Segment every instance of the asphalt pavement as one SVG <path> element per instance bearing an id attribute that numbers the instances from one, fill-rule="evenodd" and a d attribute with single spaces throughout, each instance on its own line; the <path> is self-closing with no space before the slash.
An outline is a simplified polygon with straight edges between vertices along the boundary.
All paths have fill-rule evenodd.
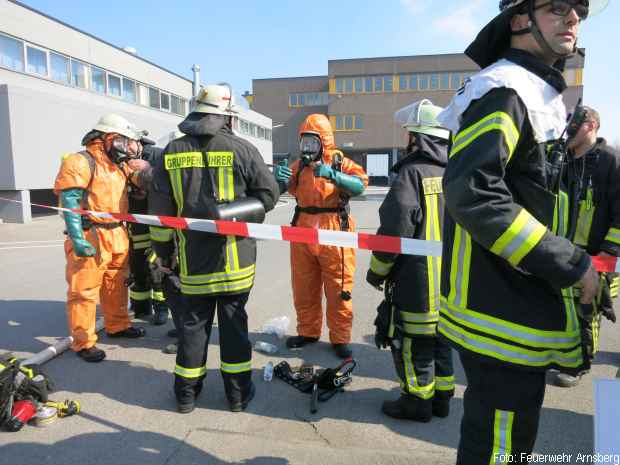
<path id="1" fill-rule="evenodd" d="M 377 350 L 373 343 L 375 309 L 383 296 L 364 282 L 370 252 L 358 251 L 354 302 L 353 348 L 358 364 L 351 386 L 321 405 L 316 415 L 309 412 L 309 397 L 281 381 L 263 382 L 262 370 L 266 362 L 286 360 L 293 366 L 304 363 L 322 367 L 336 366 L 339 361 L 331 350 L 326 327 L 320 342 L 302 350 L 290 351 L 274 336 L 262 334 L 261 328 L 268 319 L 286 315 L 292 320 L 287 334 L 296 334 L 290 282 L 289 246 L 286 242 L 260 241 L 258 248 L 257 278 L 247 306 L 251 340 L 271 342 L 280 348 L 274 356 L 253 353 L 253 376 L 258 394 L 244 413 L 229 413 L 219 370 L 218 332 L 214 329 L 209 347 L 207 383 L 194 412 L 186 416 L 176 413 L 172 389 L 174 357 L 160 351 L 170 340 L 166 335 L 172 323 L 157 328 L 146 321 L 136 320 L 136 324 L 146 328 L 147 337 L 140 340 L 117 340 L 101 335 L 98 345 L 109 354 L 102 364 L 87 364 L 68 351 L 43 366 L 56 384 L 55 400 L 78 399 L 84 408 L 80 415 L 60 420 L 45 428 L 28 426 L 18 433 L 0 432 L 0 465 L 191 464 L 315 465 L 324 464 L 454 464 L 456 455 L 465 378 L 455 355 L 457 389 L 450 416 L 423 424 L 389 419 L 379 411 L 382 400 L 399 397 L 390 352 Z M 57 215 L 38 216 L 30 225 L 0 224 L 0 352 L 11 351 L 25 358 L 66 335 L 63 223 Z M 593 453 L 593 379 L 615 378 L 620 362 L 618 328 L 604 321 L 600 352 L 590 374 L 576 388 L 564 389 L 548 384 L 535 451 L 539 454 Z M 374 233 L 378 225 L 377 211 L 386 189 L 374 188 L 362 199 L 350 203 L 359 231 Z M 294 200 L 285 197 L 276 210 L 267 215 L 268 224 L 289 224 Z"/>

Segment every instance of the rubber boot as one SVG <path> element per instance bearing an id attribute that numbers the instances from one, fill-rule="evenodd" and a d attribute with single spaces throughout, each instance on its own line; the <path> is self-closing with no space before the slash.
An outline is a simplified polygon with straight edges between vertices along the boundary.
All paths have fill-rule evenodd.
<path id="1" fill-rule="evenodd" d="M 394 401 L 384 401 L 382 405 L 382 412 L 393 418 L 411 420 L 421 422 L 429 422 L 432 417 L 432 399 L 424 400 L 412 395 L 405 394 L 401 394 L 400 398 Z"/>
<path id="2" fill-rule="evenodd" d="M 92 363 L 96 363 L 101 361 L 105 359 L 106 355 L 104 351 L 100 349 L 95 346 L 87 349 L 83 349 L 78 352 L 77 351 L 77 355 L 85 361 Z"/>
<path id="3" fill-rule="evenodd" d="M 352 350 L 349 345 L 350 344 L 341 343 L 337 343 L 339 344 L 333 344 L 333 347 L 336 354 L 339 358 L 346 359 L 351 357 L 352 355 Z"/>
<path id="4" fill-rule="evenodd" d="M 130 310 L 134 312 L 134 318 L 141 319 L 152 314 L 151 299 L 140 300 L 130 299 Z"/>
<path id="5" fill-rule="evenodd" d="M 572 376 L 565 373 L 557 373 L 555 377 L 555 384 L 560 387 L 569 388 L 577 386 L 581 380 L 581 376 Z"/>
<path id="6" fill-rule="evenodd" d="M 168 318 L 168 307 L 165 302 L 153 301 L 152 305 L 154 313 L 153 320 L 153 324 L 157 326 L 163 325 L 167 322 Z"/>
<path id="7" fill-rule="evenodd" d="M 251 400 L 254 398 L 255 392 L 255 385 L 252 383 L 246 399 L 238 402 L 229 402 L 229 407 L 231 412 L 240 412 L 246 409 Z"/>
<path id="8" fill-rule="evenodd" d="M 316 343 L 319 338 L 303 336 L 299 335 L 290 337 L 286 340 L 286 344 L 287 348 L 299 348 L 311 343 Z"/>
<path id="9" fill-rule="evenodd" d="M 449 416 L 450 408 L 450 399 L 444 398 L 439 398 L 435 396 L 432 401 L 432 414 L 437 417 L 444 418 Z"/>

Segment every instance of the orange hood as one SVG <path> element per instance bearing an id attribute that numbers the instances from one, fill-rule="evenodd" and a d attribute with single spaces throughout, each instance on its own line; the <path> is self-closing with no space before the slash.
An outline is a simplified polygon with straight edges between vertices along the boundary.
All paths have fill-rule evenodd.
<path id="1" fill-rule="evenodd" d="M 320 137 L 323 149 L 323 161 L 326 163 L 331 163 L 332 153 L 336 148 L 333 132 L 330 121 L 326 115 L 320 114 L 310 114 L 301 125 L 299 129 L 299 134 L 300 138 L 303 133 L 309 133 L 318 135 Z"/>

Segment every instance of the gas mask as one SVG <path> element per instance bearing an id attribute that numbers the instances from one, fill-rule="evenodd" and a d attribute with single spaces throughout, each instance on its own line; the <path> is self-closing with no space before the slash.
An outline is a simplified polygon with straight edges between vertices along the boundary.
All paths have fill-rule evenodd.
<path id="1" fill-rule="evenodd" d="M 300 146 L 301 158 L 307 163 L 313 162 L 319 160 L 322 154 L 322 146 L 321 141 L 319 136 L 315 134 L 302 134 L 300 140 Z"/>
<path id="2" fill-rule="evenodd" d="M 111 139 L 106 138 L 105 145 L 107 154 L 113 163 L 120 164 L 126 162 L 130 159 L 140 158 L 142 150 L 142 146 L 139 142 L 130 140 L 130 139 L 122 135 L 114 134 Z"/>

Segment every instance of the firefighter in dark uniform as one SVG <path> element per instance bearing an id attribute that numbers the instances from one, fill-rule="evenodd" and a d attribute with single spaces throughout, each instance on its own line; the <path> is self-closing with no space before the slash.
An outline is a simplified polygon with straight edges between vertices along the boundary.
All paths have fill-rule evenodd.
<path id="1" fill-rule="evenodd" d="M 580 286 L 580 303 L 590 304 L 598 291 L 598 277 L 588 254 L 569 240 L 575 226 L 577 181 L 562 185 L 563 178 L 575 180 L 575 173 L 563 173 L 571 167 L 560 142 L 566 123 L 566 111 L 561 94 L 566 87 L 559 63 L 576 52 L 576 38 L 580 22 L 588 16 L 588 0 L 501 0 L 501 13 L 479 33 L 465 53 L 483 69 L 469 78 L 437 120 L 454 134 L 442 186 L 447 210 L 444 227 L 441 286 L 441 304 L 438 332 L 457 349 L 467 378 L 457 464 L 472 465 L 526 461 L 534 446 L 545 389 L 545 373 L 550 367 L 576 375 L 586 364 L 572 286 Z"/>
<path id="2" fill-rule="evenodd" d="M 150 239 L 149 226 L 145 224 L 129 223 L 130 244 L 129 259 L 131 282 L 129 292 L 131 308 L 134 312 L 135 318 L 143 318 L 153 314 L 153 325 L 164 325 L 168 319 L 168 309 L 163 290 L 160 285 L 151 281 L 147 258 L 150 252 Z M 147 193 L 149 180 L 142 176 L 140 181 L 144 184 L 143 189 L 133 185 L 129 197 L 129 213 L 146 214 L 148 210 L 148 204 Z M 162 149 L 155 147 L 154 142 L 144 137 L 141 142 L 143 146 L 142 159 L 154 166 L 162 153 Z"/>
<path id="3" fill-rule="evenodd" d="M 574 243 L 583 248 L 592 256 L 620 256 L 620 153 L 608 145 L 604 139 L 597 137 L 600 126 L 600 116 L 593 108 L 579 105 L 575 111 L 574 127 L 569 128 L 570 141 L 567 146 L 573 154 L 581 175 L 582 187 L 579 202 L 579 211 Z M 598 350 L 601 315 L 615 323 L 616 317 L 613 307 L 613 300 L 617 295 L 617 273 L 601 273 L 600 288 L 594 306 L 581 306 L 580 316 L 586 335 L 588 343 L 587 347 L 588 355 L 592 358 Z M 555 378 L 556 384 L 562 387 L 572 387 L 578 384 L 581 376 L 574 376 L 567 373 L 558 373 Z"/>
<path id="4" fill-rule="evenodd" d="M 252 238 L 219 235 L 200 231 L 176 230 L 178 246 L 178 263 L 181 293 L 179 301 L 179 345 L 176 362 L 174 387 L 179 413 L 189 413 L 194 409 L 195 401 L 201 390 L 206 373 L 207 347 L 214 316 L 217 309 L 222 374 L 231 412 L 246 409 L 255 392 L 251 377 L 251 346 L 248 336 L 248 325 L 245 307 L 254 280 L 256 257 L 256 242 Z M 279 196 L 278 185 L 255 146 L 231 133 L 231 118 L 235 112 L 230 87 L 226 85 L 208 85 L 197 95 L 193 110 L 178 128 L 186 135 L 169 143 L 164 152 L 162 163 L 155 168 L 149 196 L 149 210 L 150 214 L 197 218 L 262 222 L 266 211 L 273 209 Z M 176 267 L 172 229 L 151 227 L 152 246 L 157 256 L 156 264 L 168 272 Z"/>
<path id="5" fill-rule="evenodd" d="M 451 349 L 445 341 L 435 335 L 439 315 L 441 258 L 373 252 L 366 280 L 380 291 L 385 282 L 387 297 L 378 308 L 376 338 L 377 347 L 390 346 L 402 391 L 400 399 L 383 402 L 382 411 L 391 417 L 426 422 L 430 421 L 433 414 L 445 418 L 449 413 L 449 402 L 454 393 L 454 375 Z M 377 234 L 405 237 L 430 241 L 441 241 L 444 207 L 441 182 L 446 163 L 449 132 L 439 126 L 436 117 L 442 109 L 428 100 L 422 100 L 399 110 L 394 118 L 408 130 L 409 138 L 406 155 L 391 169 L 396 175 L 389 191 L 379 210 L 380 224 Z"/>

